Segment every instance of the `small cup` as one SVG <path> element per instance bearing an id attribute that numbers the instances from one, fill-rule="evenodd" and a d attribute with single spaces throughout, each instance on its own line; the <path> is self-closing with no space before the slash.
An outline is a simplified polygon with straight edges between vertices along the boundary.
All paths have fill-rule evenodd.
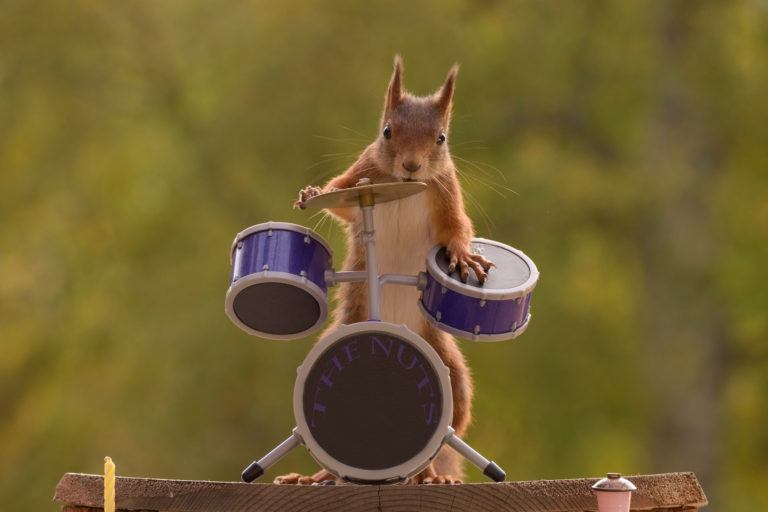
<path id="1" fill-rule="evenodd" d="M 597 498 L 599 512 L 629 512 L 632 493 L 637 488 L 630 481 L 624 478 L 618 473 L 608 473 L 606 477 L 600 480 L 591 487 Z"/>

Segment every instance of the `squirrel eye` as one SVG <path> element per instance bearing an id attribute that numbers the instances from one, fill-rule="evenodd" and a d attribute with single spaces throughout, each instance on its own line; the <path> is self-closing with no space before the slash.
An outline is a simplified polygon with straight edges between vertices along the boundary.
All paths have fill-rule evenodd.
<path id="1" fill-rule="evenodd" d="M 446 140 L 446 136 L 444 132 L 441 132 L 439 136 L 438 135 L 437 143 L 438 145 L 442 145 Z"/>
<path id="2" fill-rule="evenodd" d="M 386 139 L 391 139 L 392 133 L 391 127 L 388 125 L 386 125 L 383 130 L 383 134 Z"/>

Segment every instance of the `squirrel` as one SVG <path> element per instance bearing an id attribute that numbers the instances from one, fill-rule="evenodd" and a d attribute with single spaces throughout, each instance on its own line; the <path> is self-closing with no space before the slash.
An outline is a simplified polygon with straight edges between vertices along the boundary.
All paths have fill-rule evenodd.
<path id="1" fill-rule="evenodd" d="M 324 192 L 352 187 L 362 178 L 369 178 L 372 183 L 381 183 L 416 180 L 427 184 L 427 191 L 407 198 L 377 205 L 374 216 L 379 274 L 388 273 L 419 274 L 431 248 L 438 244 L 445 246 L 450 257 L 448 272 L 459 270 L 461 280 L 466 282 L 471 269 L 482 284 L 493 264 L 482 256 L 471 252 L 470 242 L 474 236 L 473 225 L 465 210 L 462 193 L 456 170 L 448 148 L 448 136 L 458 64 L 451 68 L 443 84 L 434 94 L 424 97 L 412 95 L 403 88 L 403 67 L 401 58 L 396 55 L 393 72 L 386 93 L 378 136 L 346 171 L 330 180 L 324 187 L 309 186 L 302 189 L 294 206 L 303 209 L 305 200 Z M 404 325 L 426 340 L 437 352 L 450 371 L 453 400 L 453 427 L 459 436 L 464 434 L 471 420 L 472 384 L 471 373 L 453 337 L 429 324 L 417 309 L 418 289 L 410 287 L 383 287 L 381 294 L 381 320 Z M 366 283 L 341 283 L 333 323 L 325 332 L 330 332 L 340 325 L 364 321 L 368 318 Z M 411 479 L 409 483 L 461 484 L 463 476 L 461 456 L 444 446 L 427 468 Z M 335 208 L 328 211 L 346 227 L 348 253 L 343 266 L 344 270 L 364 270 L 365 249 L 357 235 L 362 231 L 362 216 L 358 208 Z M 331 473 L 322 470 L 310 477 L 293 473 L 277 477 L 274 481 L 281 484 L 314 484 L 336 479 Z"/>

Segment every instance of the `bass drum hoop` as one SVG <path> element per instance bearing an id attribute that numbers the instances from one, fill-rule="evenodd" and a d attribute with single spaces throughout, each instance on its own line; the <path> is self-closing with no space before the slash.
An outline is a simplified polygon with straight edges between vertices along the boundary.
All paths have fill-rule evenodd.
<path id="1" fill-rule="evenodd" d="M 319 329 L 326 320 L 328 313 L 328 296 L 314 282 L 290 273 L 271 271 L 262 271 L 241 277 L 231 285 L 226 294 L 225 303 L 225 311 L 228 317 L 241 329 L 247 333 L 255 336 L 275 340 L 294 340 L 302 338 Z M 310 294 L 317 302 L 320 309 L 318 318 L 312 326 L 300 332 L 289 334 L 273 334 L 256 330 L 242 322 L 234 310 L 234 301 L 239 292 L 250 286 L 262 283 L 276 283 L 292 285 Z"/>
<path id="2" fill-rule="evenodd" d="M 340 326 L 318 341 L 298 368 L 293 397 L 293 407 L 299 435 L 303 443 L 312 456 L 321 466 L 335 475 L 349 481 L 367 483 L 384 483 L 400 481 L 416 474 L 427 466 L 435 458 L 447 435 L 453 418 L 453 404 L 449 370 L 435 350 L 424 340 L 404 325 L 393 324 L 379 321 L 367 321 Z M 433 435 L 423 449 L 409 460 L 390 468 L 375 470 L 362 469 L 344 464 L 325 451 L 312 436 L 305 417 L 303 407 L 303 390 L 305 382 L 313 366 L 322 354 L 337 341 L 348 336 L 367 332 L 381 332 L 401 337 L 416 346 L 431 364 L 439 380 L 442 394 L 442 407 L 443 413 Z"/>

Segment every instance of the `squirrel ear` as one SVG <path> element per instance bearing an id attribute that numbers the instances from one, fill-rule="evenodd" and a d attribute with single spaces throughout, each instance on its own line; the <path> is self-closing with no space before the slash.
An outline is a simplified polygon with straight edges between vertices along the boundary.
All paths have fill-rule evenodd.
<path id="1" fill-rule="evenodd" d="M 385 100 L 385 111 L 390 111 L 399 104 L 402 99 L 403 94 L 402 91 L 402 68 L 403 68 L 401 56 L 396 54 L 394 61 L 394 70 L 389 83 Z"/>
<path id="2" fill-rule="evenodd" d="M 456 78 L 459 68 L 458 64 L 454 64 L 449 71 L 449 72 L 444 83 L 436 95 L 435 103 L 442 111 L 446 113 L 450 112 L 453 94 L 454 92 Z"/>

